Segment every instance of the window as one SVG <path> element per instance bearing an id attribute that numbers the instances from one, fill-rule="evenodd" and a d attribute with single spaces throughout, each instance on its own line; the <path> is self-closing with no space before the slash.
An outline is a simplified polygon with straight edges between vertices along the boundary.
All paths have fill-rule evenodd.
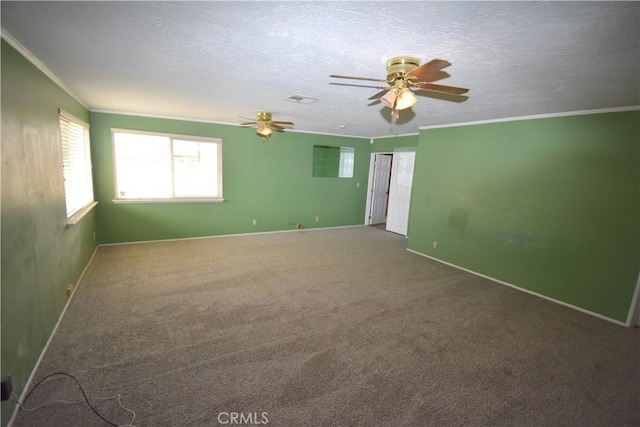
<path id="1" fill-rule="evenodd" d="M 222 190 L 222 140 L 212 138 L 203 138 L 155 133 L 146 133 L 124 130 L 112 130 L 115 171 L 115 198 L 120 201 L 175 201 L 186 200 L 221 201 L 223 197 Z"/>
<path id="2" fill-rule="evenodd" d="M 62 152 L 64 185 L 67 217 L 70 223 L 75 223 L 95 204 L 93 194 L 92 170 L 90 148 L 89 125 L 60 109 L 59 121 L 60 129 L 60 137 Z"/>
<path id="3" fill-rule="evenodd" d="M 340 147 L 339 170 L 339 177 L 344 178 L 352 178 L 353 176 L 355 151 L 353 147 Z"/>
<path id="4" fill-rule="evenodd" d="M 321 146 L 313 145 L 313 154 L 312 175 L 315 177 L 328 177 L 353 178 L 355 155 L 355 147 Z"/>

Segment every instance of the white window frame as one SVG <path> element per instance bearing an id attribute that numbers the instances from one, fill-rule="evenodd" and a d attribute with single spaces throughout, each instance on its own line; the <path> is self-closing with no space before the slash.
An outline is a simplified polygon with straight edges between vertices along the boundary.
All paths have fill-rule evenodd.
<path id="1" fill-rule="evenodd" d="M 145 131 L 117 128 L 111 128 L 114 187 L 114 203 L 173 203 L 214 202 L 223 202 L 223 146 L 221 138 L 205 137 L 159 132 Z M 218 196 L 176 196 L 159 198 L 157 197 L 139 197 L 135 198 L 121 197 L 118 193 L 118 176 L 116 146 L 116 133 L 133 134 L 138 134 L 148 136 L 154 136 L 168 138 L 171 144 L 171 152 L 173 152 L 173 142 L 174 140 L 216 144 L 217 150 L 217 169 L 216 167 Z M 171 167 L 171 172 L 173 175 L 173 167 Z"/>
<path id="2" fill-rule="evenodd" d="M 59 133 L 65 195 L 65 207 L 68 225 L 74 225 L 92 209 L 97 203 L 94 199 L 91 158 L 90 143 L 90 128 L 88 124 L 62 109 L 59 109 Z M 68 126 L 82 129 L 82 137 L 71 139 L 75 133 L 63 132 L 64 121 Z"/>

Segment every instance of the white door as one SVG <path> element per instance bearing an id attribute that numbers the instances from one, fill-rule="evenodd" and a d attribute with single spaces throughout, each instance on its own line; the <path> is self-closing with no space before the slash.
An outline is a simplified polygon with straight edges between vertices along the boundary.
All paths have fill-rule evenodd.
<path id="1" fill-rule="evenodd" d="M 392 232 L 403 235 L 407 235 L 408 222 L 415 157 L 415 152 L 396 152 L 394 153 L 389 192 L 389 202 L 386 229 Z"/>
<path id="2" fill-rule="evenodd" d="M 369 220 L 369 225 L 385 223 L 387 215 L 387 203 L 389 188 L 389 180 L 391 168 L 392 155 L 384 154 L 376 154 L 374 166 L 373 184 L 371 190 L 371 206 Z"/>

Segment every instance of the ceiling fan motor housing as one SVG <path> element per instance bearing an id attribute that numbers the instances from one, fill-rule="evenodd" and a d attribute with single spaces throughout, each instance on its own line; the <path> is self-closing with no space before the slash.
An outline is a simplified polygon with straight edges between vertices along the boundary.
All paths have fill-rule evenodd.
<path id="1" fill-rule="evenodd" d="M 405 74 L 417 68 L 420 64 L 419 58 L 410 56 L 400 56 L 396 57 L 393 57 L 387 60 L 387 80 L 391 82 L 399 78 L 404 78 Z"/>
<path id="2" fill-rule="evenodd" d="M 261 111 L 259 111 L 255 114 L 257 115 L 257 119 L 259 122 L 264 121 L 269 122 L 267 121 L 271 121 L 272 117 L 272 114 L 269 112 Z"/>

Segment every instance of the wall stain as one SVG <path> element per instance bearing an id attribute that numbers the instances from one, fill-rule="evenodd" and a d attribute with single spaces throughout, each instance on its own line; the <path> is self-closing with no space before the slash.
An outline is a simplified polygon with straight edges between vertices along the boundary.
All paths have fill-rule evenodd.
<path id="1" fill-rule="evenodd" d="M 458 207 L 454 207 L 451 211 L 448 221 L 448 225 L 453 229 L 461 232 L 465 232 L 467 230 L 470 212 L 468 209 Z"/>
<path id="2" fill-rule="evenodd" d="M 529 250 L 536 249 L 540 249 L 541 245 L 535 236 L 530 232 L 520 233 L 503 230 L 491 234 L 491 239 L 498 241 L 502 245 L 511 247 L 517 249 Z"/>

